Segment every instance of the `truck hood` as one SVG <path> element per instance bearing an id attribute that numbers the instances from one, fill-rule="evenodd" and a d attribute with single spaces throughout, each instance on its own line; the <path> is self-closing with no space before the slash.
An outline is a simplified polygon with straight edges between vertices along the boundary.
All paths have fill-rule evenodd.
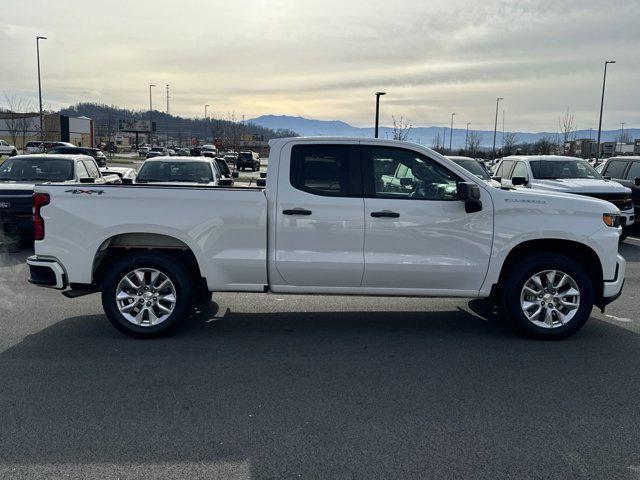
<path id="1" fill-rule="evenodd" d="M 576 194 L 587 193 L 617 193 L 622 194 L 632 192 L 629 188 L 625 187 L 617 182 L 597 179 L 536 179 L 531 182 L 531 189 L 546 190 L 560 192 L 568 192 Z"/>
<path id="2" fill-rule="evenodd" d="M 571 209 L 578 211 L 586 211 L 598 213 L 619 213 L 619 209 L 610 202 L 593 197 L 580 195 L 573 193 L 566 193 L 562 191 L 537 189 L 534 187 L 530 189 L 520 189 L 507 190 L 495 189 L 499 193 L 496 198 L 502 197 L 505 201 L 510 203 L 514 206 L 517 205 L 524 206 L 528 205 L 533 206 L 539 206 L 542 208 L 559 208 L 564 210 Z"/>

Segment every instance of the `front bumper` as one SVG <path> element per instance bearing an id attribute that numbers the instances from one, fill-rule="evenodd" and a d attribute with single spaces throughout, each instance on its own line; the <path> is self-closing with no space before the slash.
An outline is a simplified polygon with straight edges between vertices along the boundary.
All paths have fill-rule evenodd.
<path id="1" fill-rule="evenodd" d="M 616 270 L 614 279 L 609 281 L 604 281 L 603 292 L 603 296 L 601 308 L 602 308 L 617 299 L 621 295 L 626 273 L 626 260 L 619 254 L 617 255 Z"/>
<path id="2" fill-rule="evenodd" d="M 33 284 L 40 286 L 58 289 L 62 290 L 66 288 L 68 284 L 67 276 L 64 269 L 60 263 L 56 259 L 42 258 L 35 255 L 28 257 L 27 262 L 29 267 L 30 275 L 28 281 Z"/>
<path id="3" fill-rule="evenodd" d="M 629 227 L 635 223 L 635 210 L 636 209 L 632 208 L 628 210 L 621 211 L 621 226 L 624 227 Z"/>

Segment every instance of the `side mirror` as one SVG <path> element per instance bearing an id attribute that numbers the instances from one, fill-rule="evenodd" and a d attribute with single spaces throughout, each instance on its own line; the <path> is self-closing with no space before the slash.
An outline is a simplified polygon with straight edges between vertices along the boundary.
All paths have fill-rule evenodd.
<path id="1" fill-rule="evenodd" d="M 226 179 L 219 179 L 218 181 L 218 185 L 221 186 L 232 186 L 233 182 L 232 179 L 228 179 L 228 178 Z"/>
<path id="2" fill-rule="evenodd" d="M 263 179 L 261 178 L 256 180 L 256 185 L 259 187 L 266 187 L 266 179 Z"/>
<path id="3" fill-rule="evenodd" d="M 267 177 L 267 173 L 265 172 L 260 172 L 260 178 L 265 178 Z"/>
<path id="4" fill-rule="evenodd" d="M 491 179 L 499 183 L 501 183 L 502 179 L 502 177 L 498 176 L 492 176 Z"/>
<path id="5" fill-rule="evenodd" d="M 640 177 L 636 177 L 634 180 L 634 183 L 636 187 L 640 187 Z"/>
<path id="6" fill-rule="evenodd" d="M 126 184 L 127 185 L 133 184 L 133 179 L 129 178 L 122 178 L 121 181 L 122 184 Z"/>
<path id="7" fill-rule="evenodd" d="M 481 194 L 479 186 L 472 182 L 461 182 L 457 184 L 457 199 L 465 202 L 465 209 L 466 213 L 474 213 L 482 210 Z"/>
<path id="8" fill-rule="evenodd" d="M 525 186 L 528 184 L 528 180 L 524 177 L 519 177 L 515 176 L 517 177 L 512 177 L 511 182 L 513 186 L 518 186 L 520 185 Z"/>
<path id="9" fill-rule="evenodd" d="M 86 184 L 95 183 L 95 179 L 91 177 L 83 177 L 79 179 L 80 183 Z"/>
<path id="10" fill-rule="evenodd" d="M 239 173 L 238 171 L 234 171 L 233 173 L 232 171 L 232 178 L 237 178 L 239 177 Z"/>
<path id="11" fill-rule="evenodd" d="M 603 179 L 606 180 L 611 180 L 612 177 L 610 176 L 603 176 Z"/>

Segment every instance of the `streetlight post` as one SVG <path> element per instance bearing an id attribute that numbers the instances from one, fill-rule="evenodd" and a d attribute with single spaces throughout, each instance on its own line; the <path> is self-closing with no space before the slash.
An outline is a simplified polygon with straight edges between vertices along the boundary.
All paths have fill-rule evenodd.
<path id="1" fill-rule="evenodd" d="M 208 119 L 207 110 L 210 105 L 207 104 L 204 106 L 205 110 L 205 119 Z"/>
<path id="2" fill-rule="evenodd" d="M 375 121 L 375 138 L 378 138 L 379 134 L 379 110 L 380 96 L 384 95 L 387 93 L 385 92 L 376 92 L 375 94 L 376 98 L 376 102 Z"/>
<path id="3" fill-rule="evenodd" d="M 621 132 L 620 137 L 621 149 L 621 153 L 623 153 L 622 150 L 622 146 L 624 142 L 624 128 L 625 122 L 621 122 Z"/>
<path id="4" fill-rule="evenodd" d="M 40 132 L 40 140 L 44 142 L 43 118 L 42 98 L 41 81 L 40 63 L 39 46 L 39 40 L 44 40 L 48 38 L 41 36 L 36 36 L 37 52 L 37 65 L 38 79 L 39 101 L 39 110 Z"/>
<path id="5" fill-rule="evenodd" d="M 469 126 L 471 123 L 472 122 L 467 122 L 466 126 L 465 145 L 465 154 L 468 154 L 468 140 L 469 130 Z"/>
<path id="6" fill-rule="evenodd" d="M 495 149 L 497 130 L 498 113 L 499 105 L 500 100 L 504 100 L 503 97 L 498 97 L 496 101 L 496 110 L 495 114 L 494 133 L 493 139 L 492 156 L 492 164 L 496 163 L 495 162 L 495 158 L 496 154 Z"/>
<path id="7" fill-rule="evenodd" d="M 452 153 L 452 142 L 453 130 L 453 126 L 454 116 L 457 114 L 452 112 L 451 117 L 450 138 L 449 153 Z"/>
<path id="8" fill-rule="evenodd" d="M 604 100 L 606 80 L 607 66 L 609 64 L 613 64 L 617 62 L 615 60 L 611 61 L 607 59 L 604 64 L 604 68 L 603 83 L 601 101 L 598 132 L 596 154 L 596 160 L 595 164 L 597 165 L 600 157 L 600 149 L 601 133 L 603 110 Z"/>
<path id="9" fill-rule="evenodd" d="M 150 122 L 149 139 L 151 146 L 152 148 L 153 146 L 153 126 L 152 113 L 153 109 L 152 104 L 152 87 L 154 87 L 157 85 L 151 84 L 149 86 L 149 100 L 150 104 L 149 115 Z"/>

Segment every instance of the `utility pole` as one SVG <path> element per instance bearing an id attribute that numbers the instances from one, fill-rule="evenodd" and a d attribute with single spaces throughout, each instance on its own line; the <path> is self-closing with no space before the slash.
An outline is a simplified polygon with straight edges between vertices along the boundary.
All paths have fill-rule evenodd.
<path id="1" fill-rule="evenodd" d="M 168 116 L 169 114 L 169 84 L 166 84 L 166 112 Z"/>
<path id="2" fill-rule="evenodd" d="M 495 148 L 497 132 L 498 110 L 499 108 L 499 101 L 504 100 L 503 97 L 498 97 L 496 101 L 496 110 L 495 115 L 494 134 L 493 138 L 492 157 L 492 166 L 495 162 L 495 157 L 496 155 Z"/>
<path id="3" fill-rule="evenodd" d="M 205 119 L 208 119 L 207 112 L 207 110 L 210 105 L 206 104 L 205 107 Z"/>
<path id="4" fill-rule="evenodd" d="M 600 148 L 601 134 L 603 111 L 604 99 L 606 82 L 606 78 L 607 68 L 608 64 L 613 64 L 617 62 L 615 60 L 611 61 L 607 59 L 604 64 L 604 70 L 602 91 L 600 111 L 599 120 L 598 134 L 597 138 L 596 159 L 595 165 L 597 165 L 600 158 Z"/>
<path id="5" fill-rule="evenodd" d="M 452 142 L 453 130 L 453 126 L 454 116 L 457 114 L 452 112 L 451 117 L 450 138 L 449 152 L 451 155 L 452 151 Z"/>
<path id="6" fill-rule="evenodd" d="M 44 142 L 43 112 L 42 101 L 41 76 L 40 65 L 39 44 L 39 40 L 46 40 L 48 37 L 38 36 L 36 37 L 37 51 L 37 65 L 38 79 L 39 101 L 39 110 L 40 132 L 40 140 Z"/>
<path id="7" fill-rule="evenodd" d="M 624 128 L 625 122 L 621 122 L 621 131 L 620 138 L 621 148 L 621 152 L 619 153 L 623 153 L 622 151 L 622 147 L 624 143 Z"/>
<path id="8" fill-rule="evenodd" d="M 386 94 L 386 92 L 377 92 L 375 93 L 376 99 L 375 120 L 375 138 L 378 138 L 379 130 L 379 112 L 380 96 L 382 96 Z"/>
<path id="9" fill-rule="evenodd" d="M 502 113 L 502 147 L 504 150 L 504 145 L 505 127 L 505 111 L 503 108 Z"/>
<path id="10" fill-rule="evenodd" d="M 149 133 L 149 138 L 150 146 L 153 147 L 153 118 L 152 113 L 153 109 L 152 104 L 152 87 L 154 87 L 157 85 L 151 84 L 149 86 L 149 106 L 150 104 L 149 113 L 150 126 Z"/>
<path id="11" fill-rule="evenodd" d="M 465 154 L 468 154 L 468 140 L 469 130 L 469 126 L 471 123 L 472 122 L 467 122 L 466 126 L 465 145 Z"/>

